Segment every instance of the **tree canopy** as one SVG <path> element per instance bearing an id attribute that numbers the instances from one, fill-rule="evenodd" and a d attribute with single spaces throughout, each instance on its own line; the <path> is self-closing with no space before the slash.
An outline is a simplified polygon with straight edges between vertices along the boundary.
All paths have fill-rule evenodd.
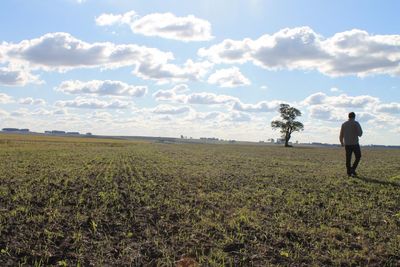
<path id="1" fill-rule="evenodd" d="M 293 132 L 296 132 L 304 130 L 304 126 L 301 122 L 294 120 L 298 117 L 302 115 L 301 111 L 287 104 L 280 104 L 279 112 L 282 119 L 283 120 L 275 120 L 271 122 L 271 127 L 274 129 L 280 129 L 282 136 L 285 140 L 285 147 L 289 147 L 289 141 Z"/>

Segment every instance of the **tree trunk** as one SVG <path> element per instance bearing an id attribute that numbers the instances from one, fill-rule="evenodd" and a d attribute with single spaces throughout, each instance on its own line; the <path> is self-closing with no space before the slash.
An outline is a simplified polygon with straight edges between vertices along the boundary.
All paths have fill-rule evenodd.
<path id="1" fill-rule="evenodd" d="M 286 132 L 285 139 L 285 147 L 291 147 L 288 143 L 290 139 L 291 135 L 291 133 L 290 132 Z"/>

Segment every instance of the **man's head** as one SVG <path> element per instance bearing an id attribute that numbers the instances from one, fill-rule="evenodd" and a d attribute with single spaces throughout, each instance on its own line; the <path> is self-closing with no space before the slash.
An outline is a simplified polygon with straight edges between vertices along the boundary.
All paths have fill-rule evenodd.
<path id="1" fill-rule="evenodd" d="M 350 112 L 348 115 L 349 119 L 355 119 L 355 115 L 356 116 L 354 112 Z"/>

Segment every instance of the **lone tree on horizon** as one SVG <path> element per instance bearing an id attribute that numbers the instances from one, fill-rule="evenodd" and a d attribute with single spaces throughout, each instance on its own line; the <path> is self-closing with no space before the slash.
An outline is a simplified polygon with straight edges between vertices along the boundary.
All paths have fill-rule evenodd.
<path id="1" fill-rule="evenodd" d="M 280 104 L 279 112 L 282 119 L 283 120 L 276 120 L 271 122 L 271 126 L 274 130 L 279 128 L 282 135 L 282 138 L 286 139 L 285 140 L 285 147 L 290 147 L 289 142 L 290 139 L 293 132 L 301 131 L 304 130 L 304 125 L 300 122 L 295 120 L 297 116 L 298 117 L 302 115 L 301 113 L 302 112 L 297 109 L 287 104 Z"/>

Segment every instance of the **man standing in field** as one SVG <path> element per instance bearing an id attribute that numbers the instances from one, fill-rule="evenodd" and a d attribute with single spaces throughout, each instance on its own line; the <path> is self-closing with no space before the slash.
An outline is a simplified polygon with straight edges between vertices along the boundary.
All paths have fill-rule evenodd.
<path id="1" fill-rule="evenodd" d="M 347 172 L 348 176 L 357 177 L 356 169 L 358 165 L 361 158 L 361 151 L 359 143 L 359 139 L 362 135 L 362 129 L 359 123 L 355 119 L 355 113 L 351 111 L 348 115 L 349 118 L 348 121 L 344 122 L 341 127 L 340 135 L 339 139 L 342 146 L 345 146 L 346 156 L 346 164 Z M 353 152 L 355 155 L 355 161 L 351 167 L 351 159 Z"/>

